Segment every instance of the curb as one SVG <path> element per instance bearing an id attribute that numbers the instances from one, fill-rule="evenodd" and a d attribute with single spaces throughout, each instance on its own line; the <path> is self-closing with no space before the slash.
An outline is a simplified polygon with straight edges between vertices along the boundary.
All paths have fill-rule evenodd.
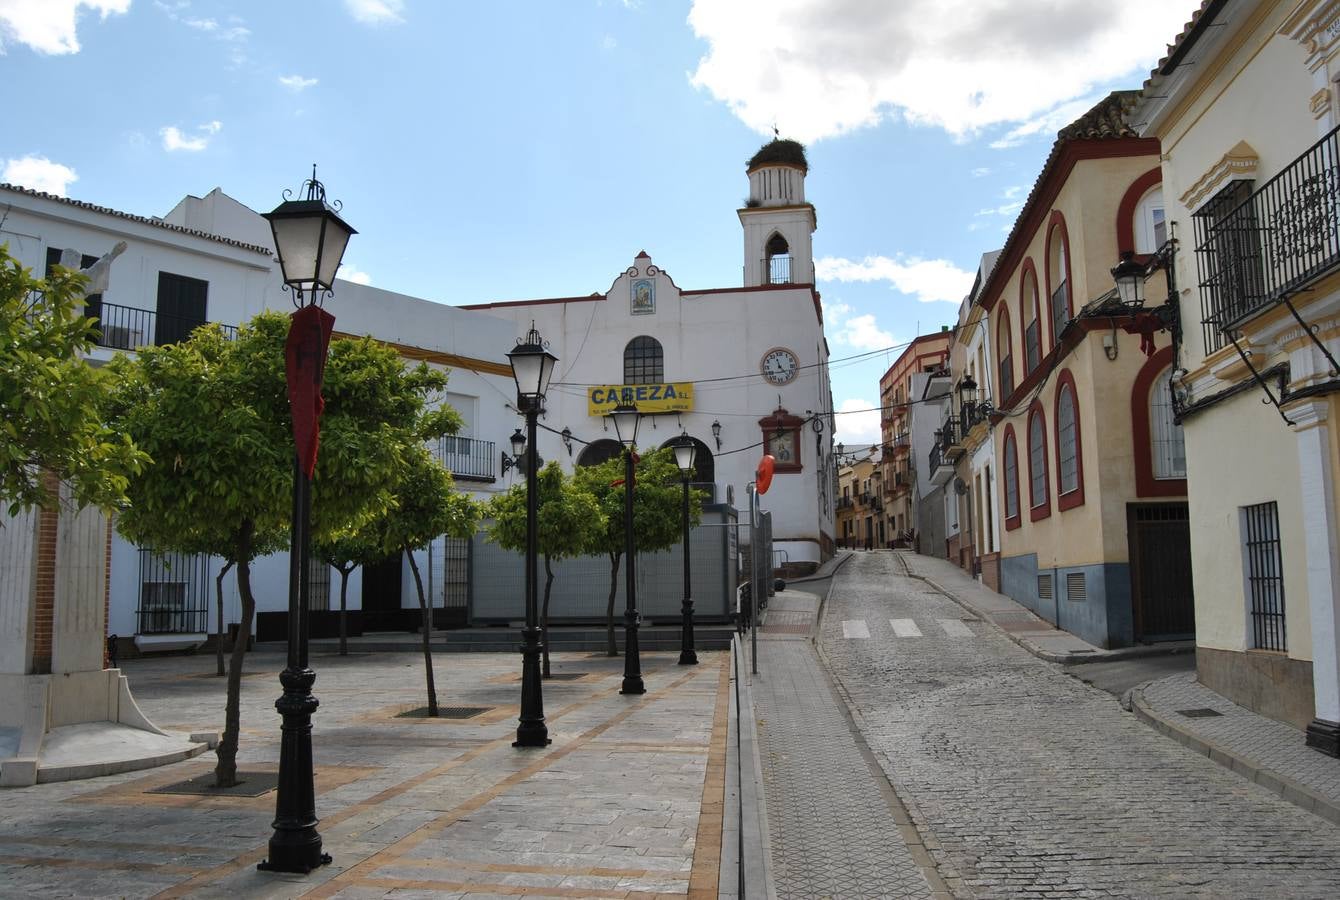
<path id="1" fill-rule="evenodd" d="M 1141 720 L 1157 731 L 1254 783 L 1276 794 L 1285 800 L 1334 824 L 1340 824 L 1340 805 L 1291 779 L 1266 770 L 1257 763 L 1212 741 L 1201 737 L 1162 716 L 1145 700 L 1144 690 L 1150 681 L 1129 690 L 1122 701 L 1129 701 L 1129 709 Z"/>

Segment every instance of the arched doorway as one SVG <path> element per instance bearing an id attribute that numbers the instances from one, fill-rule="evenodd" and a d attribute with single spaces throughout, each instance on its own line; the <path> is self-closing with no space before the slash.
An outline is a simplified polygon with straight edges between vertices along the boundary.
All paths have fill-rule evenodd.
<path id="1" fill-rule="evenodd" d="M 711 501 L 715 502 L 715 472 L 714 457 L 704 442 L 696 438 L 690 437 L 695 445 L 695 461 L 692 485 L 708 492 Z M 662 449 L 673 446 L 680 438 L 676 437 L 666 441 L 661 445 Z"/>
<path id="2" fill-rule="evenodd" d="M 595 466 L 618 456 L 622 450 L 622 445 L 617 441 L 610 439 L 600 439 L 586 445 L 577 458 L 576 465 L 580 467 Z"/>

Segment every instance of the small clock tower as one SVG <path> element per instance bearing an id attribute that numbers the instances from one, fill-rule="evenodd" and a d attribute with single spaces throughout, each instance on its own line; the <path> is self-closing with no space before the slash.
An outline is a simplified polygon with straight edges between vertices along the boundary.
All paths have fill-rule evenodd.
<path id="1" fill-rule="evenodd" d="M 748 162 L 749 193 L 745 207 L 737 210 L 744 232 L 744 287 L 774 284 L 813 284 L 815 280 L 812 249 L 812 234 L 818 225 L 814 207 L 805 200 L 804 184 L 808 166 L 803 145 L 792 140 L 778 138 L 763 146 Z"/>

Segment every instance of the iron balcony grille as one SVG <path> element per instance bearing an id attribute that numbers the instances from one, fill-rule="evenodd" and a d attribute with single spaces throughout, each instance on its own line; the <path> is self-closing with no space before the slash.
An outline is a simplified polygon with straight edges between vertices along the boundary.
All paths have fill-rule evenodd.
<path id="1" fill-rule="evenodd" d="M 978 424 L 986 421 L 989 407 L 985 403 L 970 401 L 961 403 L 960 416 L 964 435 Z"/>
<path id="2" fill-rule="evenodd" d="M 1277 504 L 1272 502 L 1242 507 L 1243 541 L 1247 573 L 1247 586 L 1253 630 L 1253 646 L 1259 649 L 1287 651 L 1284 586 Z"/>
<path id="3" fill-rule="evenodd" d="M 1247 318 L 1298 291 L 1340 265 L 1340 129 L 1333 130 L 1255 192 L 1248 181 L 1232 183 L 1194 215 L 1199 268 L 1205 348 L 1207 354 L 1226 346 L 1228 333 L 1237 330 Z"/>
<path id="4" fill-rule="evenodd" d="M 96 320 L 97 345 L 110 349 L 132 351 L 145 346 L 160 346 L 174 343 L 189 336 L 194 329 L 208 323 L 201 319 L 164 314 L 155 311 L 102 302 L 88 304 L 85 314 Z M 219 325 L 229 340 L 236 338 L 237 330 L 235 326 Z"/>
<path id="5" fill-rule="evenodd" d="M 209 574 L 209 557 L 203 554 L 192 555 L 175 553 L 161 554 L 149 549 L 140 549 L 140 602 L 137 611 L 137 633 L 144 635 L 177 634 L 202 634 L 208 632 Z"/>
<path id="6" fill-rule="evenodd" d="M 1013 368 L 1012 361 L 1012 354 L 1006 354 L 999 360 L 1000 382 L 1000 397 L 1002 402 L 1012 394 L 1014 390 Z"/>
<path id="7" fill-rule="evenodd" d="M 1032 372 L 1040 364 L 1041 356 L 1040 321 L 1036 318 L 1026 326 L 1025 333 L 1026 367 L 1027 372 Z"/>
<path id="8" fill-rule="evenodd" d="M 1069 320 L 1069 299 L 1068 282 L 1062 281 L 1053 292 L 1050 299 L 1051 319 L 1053 340 L 1056 341 Z"/>
<path id="9" fill-rule="evenodd" d="M 445 436 L 438 439 L 436 451 L 440 461 L 457 478 L 488 481 L 497 481 L 494 469 L 496 462 L 495 443 L 467 437 Z"/>
<path id="10" fill-rule="evenodd" d="M 788 284 L 793 283 L 792 270 L 792 258 L 788 256 L 773 256 L 762 261 L 762 268 L 763 280 L 765 284 Z"/>

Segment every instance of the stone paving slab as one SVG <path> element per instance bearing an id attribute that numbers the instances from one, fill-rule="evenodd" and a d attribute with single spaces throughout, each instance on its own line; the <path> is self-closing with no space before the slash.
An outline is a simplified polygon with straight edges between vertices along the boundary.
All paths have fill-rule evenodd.
<path id="1" fill-rule="evenodd" d="M 698 666 L 677 666 L 678 652 L 642 653 L 647 695 L 620 696 L 623 659 L 554 653 L 554 670 L 588 672 L 580 681 L 545 683 L 546 713 L 553 744 L 545 749 L 513 749 L 518 685 L 505 677 L 520 668 L 519 653 L 434 656 L 440 704 L 508 709 L 509 715 L 460 720 L 395 719 L 386 710 L 424 704 L 422 659 L 405 654 L 314 655 L 316 710 L 313 735 L 319 828 L 334 863 L 305 876 L 257 872 L 272 828 L 274 793 L 255 798 L 152 794 L 150 789 L 212 769 L 213 755 L 147 771 L 0 792 L 0 895 L 55 897 L 386 897 L 390 896 L 717 897 L 729 679 L 729 653 L 700 651 Z M 213 669 L 213 658 L 187 656 L 127 661 L 123 667 L 147 716 L 185 731 L 218 729 L 223 715 L 223 679 L 199 676 Z M 240 768 L 272 771 L 277 762 L 280 718 L 273 709 L 282 657 L 261 651 L 248 655 L 247 667 L 261 676 L 243 679 Z"/>

